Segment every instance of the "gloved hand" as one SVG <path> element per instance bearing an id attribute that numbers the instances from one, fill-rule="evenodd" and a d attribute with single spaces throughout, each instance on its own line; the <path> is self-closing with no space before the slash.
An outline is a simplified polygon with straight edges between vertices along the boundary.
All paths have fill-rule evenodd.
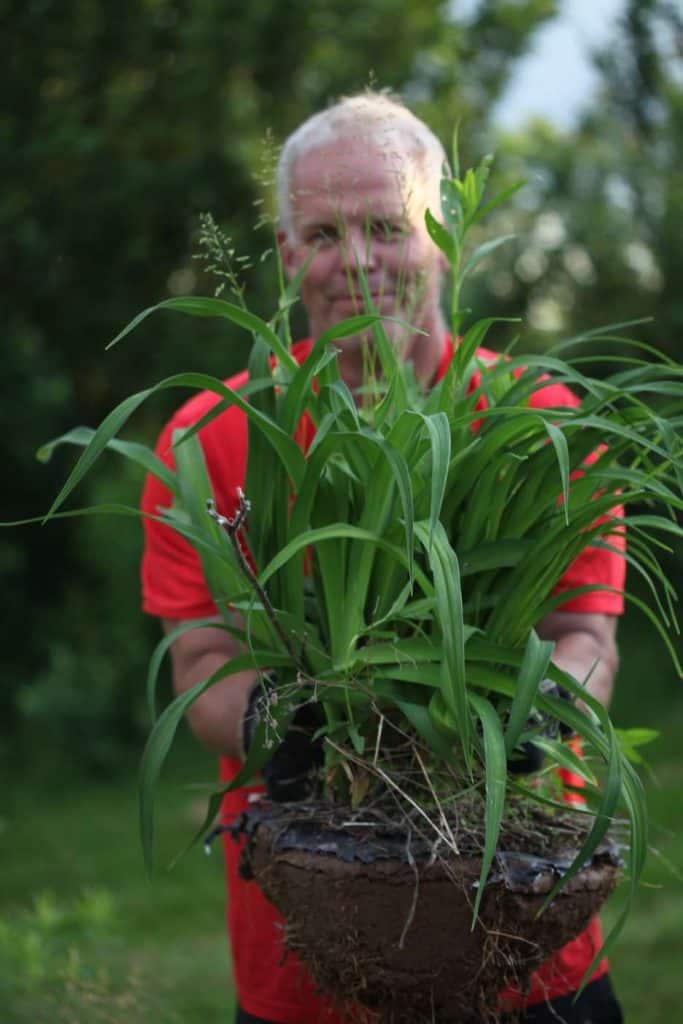
<path id="1" fill-rule="evenodd" d="M 309 701 L 298 706 L 288 729 L 272 756 L 261 770 L 265 783 L 268 798 L 274 802 L 302 801 L 315 796 L 319 786 L 316 775 L 323 762 L 323 738 L 314 740 L 313 736 L 322 723 L 319 706 Z M 245 755 L 249 752 L 256 730 L 267 706 L 268 694 L 274 687 L 273 675 L 266 675 L 263 682 L 257 683 L 250 692 L 247 708 L 243 722 L 243 742 Z"/>
<path id="2" fill-rule="evenodd" d="M 508 762 L 507 767 L 510 774 L 515 775 L 531 774 L 540 770 L 543 764 L 544 753 L 530 740 L 523 743 L 520 748 Z M 530 728 L 536 727 L 542 736 L 554 739 L 559 735 L 564 738 L 572 734 L 572 729 L 564 723 L 542 712 L 536 711 L 527 723 Z M 546 678 L 539 685 L 539 692 L 544 695 L 558 697 L 573 704 L 573 697 L 561 686 Z"/>

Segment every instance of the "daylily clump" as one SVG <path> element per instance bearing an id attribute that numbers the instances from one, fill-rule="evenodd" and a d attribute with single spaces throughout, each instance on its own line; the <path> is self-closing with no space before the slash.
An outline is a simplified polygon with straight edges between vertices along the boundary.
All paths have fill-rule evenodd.
<path id="1" fill-rule="evenodd" d="M 656 557 L 661 534 L 681 534 L 673 516 L 683 505 L 680 470 L 683 376 L 680 366 L 637 345 L 606 379 L 592 379 L 581 370 L 581 343 L 599 341 L 601 331 L 569 339 L 544 354 L 485 358 L 480 348 L 496 321 L 484 318 L 467 327 L 459 293 L 468 275 L 502 240 L 493 238 L 464 259 L 469 230 L 511 193 L 484 202 L 489 162 L 463 175 L 444 175 L 440 216 L 427 212 L 426 228 L 451 266 L 450 326 L 456 342 L 450 366 L 437 384 L 425 391 L 392 345 L 364 273 L 359 274 L 366 310 L 322 331 L 301 364 L 292 355 L 285 318 L 295 292 L 289 289 L 271 323 L 222 298 L 174 298 L 142 312 L 118 337 L 122 338 L 155 309 L 226 318 L 253 333 L 248 383 L 241 393 L 202 373 L 181 373 L 123 401 L 95 432 L 74 431 L 44 448 L 44 458 L 62 441 L 86 446 L 50 513 L 54 514 L 98 456 L 109 446 L 142 464 L 169 488 L 174 504 L 157 515 L 195 546 L 226 629 L 242 641 L 244 651 L 156 715 L 154 692 L 160 661 L 180 632 L 206 623 L 188 623 L 162 641 L 150 668 L 149 692 L 154 724 L 142 764 L 142 825 L 146 856 L 151 862 L 153 794 L 178 722 L 194 701 L 217 680 L 248 667 L 275 674 L 262 721 L 242 770 L 229 788 L 241 786 L 262 768 L 302 702 L 317 704 L 325 758 L 321 779 L 325 794 L 356 807 L 386 790 L 448 839 L 446 806 L 467 791 L 482 808 L 484 849 L 477 907 L 508 815 L 519 817 L 524 807 L 541 805 L 553 813 L 566 806 L 556 785 L 558 767 L 582 781 L 588 825 L 574 862 L 550 895 L 568 882 L 598 847 L 618 814 L 625 814 L 632 893 L 637 885 L 646 854 L 647 819 L 641 783 L 605 708 L 575 679 L 552 665 L 553 643 L 539 639 L 533 626 L 574 594 L 556 589 L 569 565 L 591 546 L 622 550 L 624 525 L 629 535 L 628 564 L 647 581 L 654 607 L 641 606 L 680 668 L 668 633 L 675 623 L 673 590 Z M 115 439 L 132 412 L 156 392 L 171 387 L 207 388 L 221 399 L 197 425 L 174 438 L 175 473 L 144 447 Z M 249 422 L 249 459 L 244 492 L 236 511 L 216 507 L 197 434 L 231 403 L 242 409 Z M 365 331 L 376 358 L 359 400 L 340 376 L 335 341 Z M 540 783 L 521 782 L 508 768 L 530 742 L 547 756 Z M 569 387 L 578 400 L 572 405 L 533 403 L 550 384 Z M 583 756 L 556 729 L 581 737 Z M 211 800 L 207 822 L 215 812 L 220 793 Z M 601 332 L 608 343 L 619 326 Z"/>

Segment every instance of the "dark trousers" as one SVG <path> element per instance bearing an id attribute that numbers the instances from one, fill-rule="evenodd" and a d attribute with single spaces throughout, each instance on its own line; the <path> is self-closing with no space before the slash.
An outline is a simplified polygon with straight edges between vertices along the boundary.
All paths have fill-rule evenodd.
<path id="1" fill-rule="evenodd" d="M 580 997 L 574 1002 L 572 994 L 563 996 L 546 1003 L 537 1004 L 526 1010 L 520 1017 L 507 1016 L 501 1019 L 501 1024 L 623 1024 L 623 1016 L 608 976 L 604 976 L 586 987 Z M 279 1023 L 252 1016 L 238 1007 L 234 1024 L 277 1024 Z"/>

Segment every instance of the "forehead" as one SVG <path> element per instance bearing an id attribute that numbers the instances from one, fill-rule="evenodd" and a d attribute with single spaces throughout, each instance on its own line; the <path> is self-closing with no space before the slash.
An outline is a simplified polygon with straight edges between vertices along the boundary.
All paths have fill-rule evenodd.
<path id="1" fill-rule="evenodd" d="M 388 141 L 381 145 L 361 139 L 346 139 L 323 145 L 301 155 L 294 164 L 291 182 L 291 202 L 294 222 L 302 222 L 322 216 L 333 216 L 347 219 L 375 214 L 410 215 L 418 205 L 424 192 L 423 176 L 415 158 Z"/>

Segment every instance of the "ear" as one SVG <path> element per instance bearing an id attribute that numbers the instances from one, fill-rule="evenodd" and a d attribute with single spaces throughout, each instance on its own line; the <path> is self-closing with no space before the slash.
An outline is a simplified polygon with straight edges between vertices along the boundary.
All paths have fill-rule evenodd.
<path id="1" fill-rule="evenodd" d="M 281 229 L 277 231 L 277 242 L 280 253 L 283 268 L 288 281 L 293 278 L 297 269 L 296 264 L 296 254 L 295 249 L 286 232 Z"/>

